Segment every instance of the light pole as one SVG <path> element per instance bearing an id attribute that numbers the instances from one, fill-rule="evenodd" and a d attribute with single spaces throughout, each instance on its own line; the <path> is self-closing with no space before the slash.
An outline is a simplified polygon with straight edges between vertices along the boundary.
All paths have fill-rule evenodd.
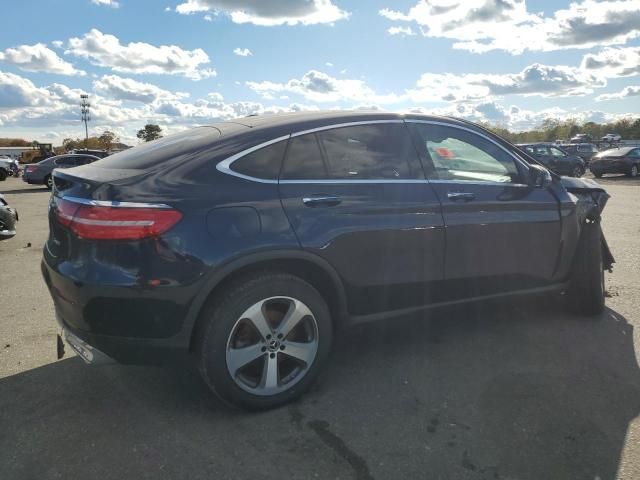
<path id="1" fill-rule="evenodd" d="M 81 119 L 85 125 L 85 149 L 89 148 L 88 147 L 88 121 L 90 121 L 90 104 L 88 100 L 88 94 L 81 94 L 80 99 L 81 97 Z"/>

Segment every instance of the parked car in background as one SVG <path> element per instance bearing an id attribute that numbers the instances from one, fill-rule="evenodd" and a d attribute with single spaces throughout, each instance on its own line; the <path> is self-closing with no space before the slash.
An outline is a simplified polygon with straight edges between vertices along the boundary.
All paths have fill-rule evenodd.
<path id="1" fill-rule="evenodd" d="M 600 178 L 603 174 L 612 173 L 622 173 L 632 177 L 637 177 L 640 170 L 640 147 L 625 147 L 621 148 L 611 149 L 601 152 L 593 158 L 590 164 L 590 169 L 594 176 Z"/>
<path id="2" fill-rule="evenodd" d="M 76 149 L 69 152 L 73 154 L 78 154 L 91 155 L 100 158 L 104 158 L 110 155 L 110 152 L 106 150 L 88 149 Z"/>
<path id="3" fill-rule="evenodd" d="M 18 211 L 9 206 L 4 196 L 0 193 L 0 240 L 5 240 L 13 237 L 16 233 L 15 225 L 18 220 Z"/>
<path id="4" fill-rule="evenodd" d="M 54 301 L 56 315 L 68 344 L 88 363 L 114 359 L 126 363 L 168 362 L 174 354 L 193 352 L 205 383 L 226 402 L 251 409 L 268 409 L 291 401 L 308 389 L 327 362 L 334 336 L 346 325 L 421 312 L 428 308 L 524 294 L 561 293 L 575 311 L 593 316 L 604 309 L 604 272 L 613 262 L 598 221 L 609 195 L 596 182 L 553 174 L 529 155 L 475 123 L 445 117 L 354 112 L 306 112 L 242 118 L 184 131 L 77 168 L 55 171 L 49 213 L 50 234 L 43 250 L 42 274 Z"/>
<path id="5" fill-rule="evenodd" d="M 568 153 L 561 148 L 555 145 L 547 143 L 534 143 L 530 144 L 519 144 L 518 147 L 523 148 L 537 160 L 551 170 L 561 175 L 566 175 L 576 177 L 580 177 L 586 172 L 586 166 L 584 160 L 577 155 Z"/>
<path id="6" fill-rule="evenodd" d="M 30 184 L 36 184 L 45 185 L 48 189 L 52 189 L 52 170 L 59 169 L 70 168 L 83 165 L 99 160 L 97 156 L 82 154 L 66 154 L 48 158 L 35 164 L 30 164 L 25 166 L 23 176 L 23 181 Z"/>
<path id="7" fill-rule="evenodd" d="M 597 146 L 591 143 L 581 143 L 577 144 L 569 144 L 559 145 L 561 149 L 569 154 L 576 155 L 583 159 L 587 168 L 592 158 L 599 153 Z"/>
<path id="8" fill-rule="evenodd" d="M 0 156 L 0 181 L 5 180 L 7 176 L 12 176 L 19 177 L 20 167 L 18 160 L 7 156 Z"/>
<path id="9" fill-rule="evenodd" d="M 570 143 L 588 143 L 592 142 L 593 138 L 590 134 L 576 134 L 575 136 L 570 139 Z"/>
<path id="10" fill-rule="evenodd" d="M 0 158 L 0 181 L 4 181 L 9 175 L 10 177 L 12 159 L 11 161 L 11 159 L 7 157 L 2 157 L 4 158 Z"/>
<path id="11" fill-rule="evenodd" d="M 609 133 L 602 137 L 601 141 L 607 143 L 615 143 L 620 141 L 622 137 L 618 134 L 613 133 Z"/>

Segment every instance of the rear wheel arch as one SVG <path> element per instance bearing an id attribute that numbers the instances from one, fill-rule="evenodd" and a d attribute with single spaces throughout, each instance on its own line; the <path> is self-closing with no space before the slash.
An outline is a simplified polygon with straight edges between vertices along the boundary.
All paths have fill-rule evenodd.
<path id="1" fill-rule="evenodd" d="M 341 279 L 333 267 L 323 259 L 311 253 L 300 251 L 276 251 L 253 254 L 227 264 L 212 278 L 208 282 L 194 301 L 188 313 L 185 329 L 190 332 L 189 345 L 189 350 L 193 351 L 194 341 L 199 332 L 200 314 L 221 292 L 241 278 L 259 272 L 270 272 L 287 273 L 300 278 L 308 283 L 318 291 L 329 306 L 334 327 L 338 327 L 348 316 L 345 290 Z"/>

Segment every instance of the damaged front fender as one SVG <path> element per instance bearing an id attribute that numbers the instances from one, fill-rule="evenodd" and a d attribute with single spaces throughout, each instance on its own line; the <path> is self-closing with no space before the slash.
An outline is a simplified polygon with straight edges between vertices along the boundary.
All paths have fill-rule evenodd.
<path id="1" fill-rule="evenodd" d="M 601 185 L 594 181 L 589 179 L 566 177 L 561 177 L 561 182 L 565 189 L 576 198 L 576 214 L 581 226 L 586 223 L 600 223 L 601 215 L 604 208 L 610 196 Z M 601 236 L 602 242 L 603 265 L 604 269 L 611 271 L 615 260 L 605 239 L 604 232 Z"/>

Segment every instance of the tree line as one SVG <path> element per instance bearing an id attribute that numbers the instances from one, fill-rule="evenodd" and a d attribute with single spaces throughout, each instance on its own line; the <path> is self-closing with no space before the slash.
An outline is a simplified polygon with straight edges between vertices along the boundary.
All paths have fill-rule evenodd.
<path id="1" fill-rule="evenodd" d="M 551 118 L 546 119 L 536 128 L 527 131 L 515 132 L 503 127 L 491 124 L 482 124 L 488 129 L 513 143 L 548 142 L 568 140 L 579 133 L 589 134 L 596 142 L 609 133 L 615 133 L 621 135 L 623 139 L 640 139 L 640 117 L 636 118 L 623 118 L 615 121 L 602 124 L 594 122 L 580 122 L 575 119 L 560 120 Z"/>

